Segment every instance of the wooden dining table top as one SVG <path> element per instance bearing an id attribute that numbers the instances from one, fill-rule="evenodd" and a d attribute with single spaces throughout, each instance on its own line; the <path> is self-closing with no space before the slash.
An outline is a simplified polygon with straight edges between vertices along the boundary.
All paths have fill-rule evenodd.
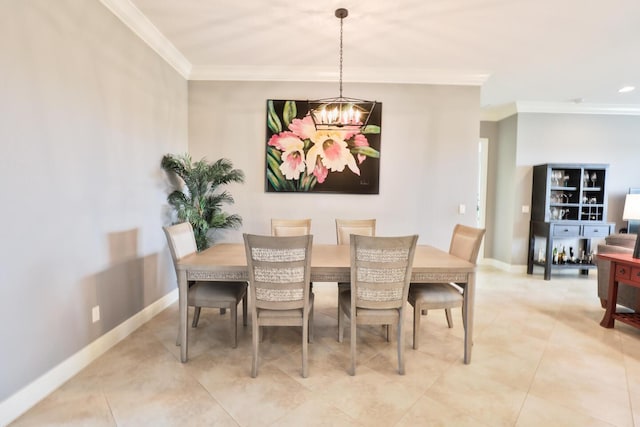
<path id="1" fill-rule="evenodd" d="M 247 280 L 248 275 L 245 248 L 243 243 L 221 243 L 213 246 L 203 251 L 185 257 L 179 260 L 177 264 L 178 270 L 186 270 L 188 280 Z M 412 282 L 420 281 L 467 282 L 467 274 L 475 272 L 475 265 L 463 259 L 454 256 L 449 253 L 428 245 L 417 245 L 413 263 Z M 314 281 L 348 281 L 350 272 L 350 245 L 322 244 L 314 244 L 312 250 L 311 264 L 312 270 L 311 274 Z"/>

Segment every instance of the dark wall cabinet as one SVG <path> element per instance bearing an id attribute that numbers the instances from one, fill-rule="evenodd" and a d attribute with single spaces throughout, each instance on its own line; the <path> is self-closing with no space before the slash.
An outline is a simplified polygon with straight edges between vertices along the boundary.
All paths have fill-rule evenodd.
<path id="1" fill-rule="evenodd" d="M 544 266 L 544 279 L 549 281 L 552 269 L 579 269 L 582 274 L 588 274 L 588 270 L 595 267 L 591 249 L 591 238 L 604 238 L 613 232 L 615 224 L 606 222 L 607 216 L 607 197 L 606 184 L 608 165 L 604 164 L 542 164 L 533 167 L 533 180 L 527 273 L 532 274 L 535 265 Z M 554 257 L 554 247 L 559 255 Z"/>

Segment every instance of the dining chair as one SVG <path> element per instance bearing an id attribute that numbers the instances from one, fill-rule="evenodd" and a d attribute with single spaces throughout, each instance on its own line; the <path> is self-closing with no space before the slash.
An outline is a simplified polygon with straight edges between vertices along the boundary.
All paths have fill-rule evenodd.
<path id="1" fill-rule="evenodd" d="M 229 309 L 232 332 L 233 349 L 237 347 L 237 305 L 242 300 L 243 312 L 243 325 L 247 326 L 247 282 L 190 281 L 188 284 L 187 305 L 195 307 L 192 327 L 197 327 L 202 307 L 224 309 Z M 192 226 L 189 222 L 163 227 L 175 268 L 177 274 L 177 264 L 180 259 L 196 252 L 197 248 Z M 177 343 L 179 345 L 179 336 Z"/>
<path id="2" fill-rule="evenodd" d="M 357 219 L 355 220 L 335 219 L 336 227 L 336 236 L 338 245 L 350 245 L 350 235 L 352 234 L 368 236 L 375 236 L 376 219 Z M 339 292 L 350 289 L 350 283 L 346 282 L 338 282 L 338 288 Z"/>
<path id="3" fill-rule="evenodd" d="M 311 235 L 311 219 L 271 219 L 271 236 L 296 236 Z"/>
<path id="4" fill-rule="evenodd" d="M 251 302 L 252 322 L 252 363 L 251 376 L 256 378 L 258 371 L 260 334 L 263 326 L 300 326 L 302 330 L 302 377 L 308 377 L 308 344 L 313 333 L 313 294 L 310 288 L 311 253 L 313 236 L 309 235 L 299 236 L 263 236 L 243 234 L 244 238 L 249 279 L 249 290 Z"/>
<path id="5" fill-rule="evenodd" d="M 429 309 L 444 309 L 449 329 L 453 327 L 451 309 L 457 307 L 463 307 L 464 295 L 464 288 L 454 283 L 411 283 L 408 298 L 409 303 L 413 306 L 413 349 L 419 349 L 420 318 L 422 314 L 426 315 Z M 449 250 L 450 254 L 476 264 L 480 246 L 486 230 L 457 224 L 454 228 Z M 463 325 L 466 335 L 466 326 L 463 315 Z"/>
<path id="6" fill-rule="evenodd" d="M 311 219 L 271 219 L 271 236 L 302 236 L 311 234 Z M 313 283 L 310 281 L 311 292 L 313 292 Z M 310 334 L 310 342 L 313 342 L 313 336 Z"/>
<path id="7" fill-rule="evenodd" d="M 357 219 L 353 220 L 343 219 L 335 219 L 337 245 L 350 245 L 350 235 L 352 234 L 368 236 L 375 236 L 376 219 Z M 337 282 L 338 289 L 338 293 L 349 290 L 350 286 L 350 282 Z M 387 340 L 388 338 L 388 327 L 387 330 Z"/>
<path id="8" fill-rule="evenodd" d="M 395 237 L 380 237 L 352 235 L 350 243 L 351 283 L 350 290 L 339 293 L 339 314 L 338 319 L 339 339 L 342 343 L 346 318 L 350 318 L 350 345 L 351 355 L 350 374 L 355 376 L 356 358 L 356 333 L 357 325 L 397 325 L 398 371 L 402 376 L 405 372 L 404 361 L 404 334 L 402 329 L 404 314 L 410 282 L 413 261 L 418 235 Z"/>

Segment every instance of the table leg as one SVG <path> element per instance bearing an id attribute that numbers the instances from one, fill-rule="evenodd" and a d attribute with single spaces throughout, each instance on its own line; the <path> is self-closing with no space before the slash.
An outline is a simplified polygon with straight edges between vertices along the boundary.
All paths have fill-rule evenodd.
<path id="1" fill-rule="evenodd" d="M 464 348 L 464 364 L 470 364 L 471 360 L 471 354 L 473 342 L 473 327 L 474 311 L 475 289 L 475 273 L 470 273 L 468 277 L 468 281 L 464 289 L 463 310 L 463 320 L 465 329 Z"/>
<path id="2" fill-rule="evenodd" d="M 179 330 L 180 352 L 181 362 L 184 363 L 187 361 L 188 357 L 187 347 L 188 339 L 187 314 L 188 314 L 187 299 L 188 286 L 186 274 L 186 271 L 182 270 L 178 272 L 179 303 Z"/>
<path id="3" fill-rule="evenodd" d="M 606 309 L 605 314 L 600 324 L 602 327 L 609 328 L 614 328 L 614 316 L 616 309 L 617 302 L 618 282 L 615 280 L 616 266 L 615 262 L 611 262 L 610 269 L 609 281 L 609 285 L 607 298 L 607 305 Z"/>

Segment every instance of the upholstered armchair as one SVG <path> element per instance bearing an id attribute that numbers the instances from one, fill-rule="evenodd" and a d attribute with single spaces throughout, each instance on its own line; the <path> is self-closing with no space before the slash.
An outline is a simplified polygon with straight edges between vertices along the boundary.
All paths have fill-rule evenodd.
<path id="1" fill-rule="evenodd" d="M 616 253 L 633 253 L 635 243 L 637 234 L 613 234 L 605 238 L 605 242 L 598 245 L 597 250 L 597 254 Z M 598 296 L 600 299 L 602 307 L 605 309 L 608 295 L 610 267 L 610 262 L 596 258 L 598 287 Z M 634 288 L 621 283 L 618 290 L 618 297 L 617 304 L 626 307 L 640 313 L 640 289 Z"/>

